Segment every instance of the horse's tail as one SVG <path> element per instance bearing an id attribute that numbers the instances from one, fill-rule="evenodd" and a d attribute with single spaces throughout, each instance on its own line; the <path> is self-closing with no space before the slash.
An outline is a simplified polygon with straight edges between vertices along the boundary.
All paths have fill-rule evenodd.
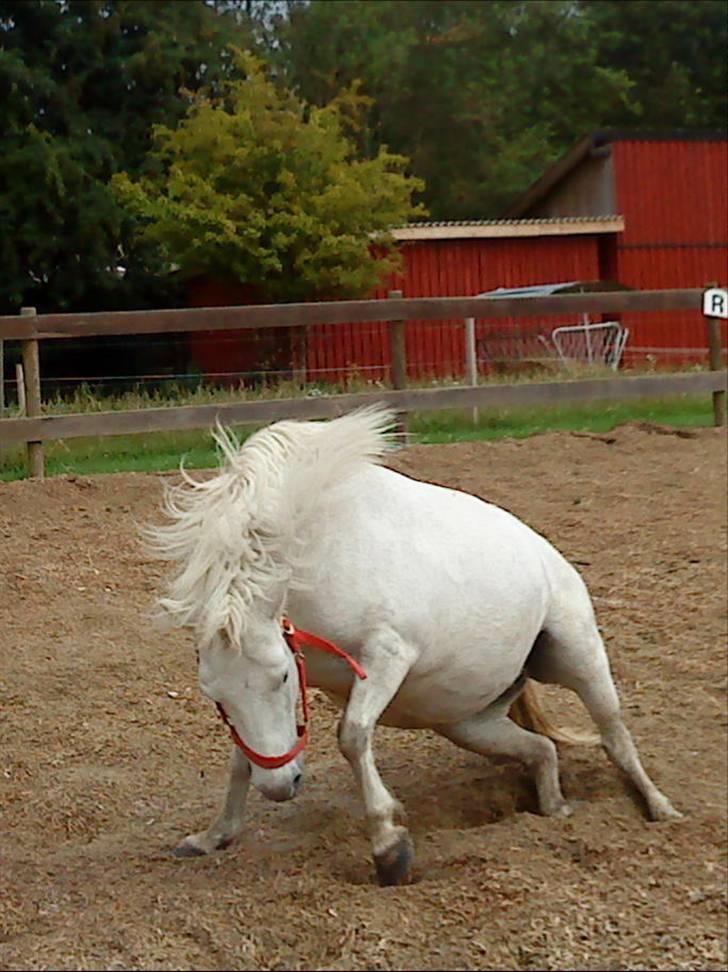
<path id="1" fill-rule="evenodd" d="M 524 690 L 512 704 L 509 711 L 510 718 L 523 728 L 546 736 L 554 741 L 572 745 L 596 745 L 600 743 L 601 739 L 599 735 L 587 733 L 580 733 L 567 729 L 555 726 L 550 720 L 541 706 L 537 686 L 531 679 L 527 679 Z"/>

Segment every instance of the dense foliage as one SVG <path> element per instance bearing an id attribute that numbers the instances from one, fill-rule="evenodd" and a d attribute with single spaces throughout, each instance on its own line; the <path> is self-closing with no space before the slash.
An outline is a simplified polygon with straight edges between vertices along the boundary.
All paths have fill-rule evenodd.
<path id="1" fill-rule="evenodd" d="M 269 292 L 284 295 L 284 275 L 296 294 L 352 291 L 365 286 L 375 267 L 352 268 L 367 233 L 403 213 L 403 194 L 412 176 L 425 183 L 416 197 L 438 219 L 493 217 L 568 147 L 593 129 L 603 126 L 726 130 L 727 0 L 213 0 L 0 0 L 0 312 L 14 312 L 22 303 L 55 310 L 164 304 L 172 300 L 174 278 L 164 271 L 170 261 L 248 279 L 262 269 Z M 232 49 L 256 50 L 277 85 L 276 134 L 282 145 L 256 145 L 267 125 L 258 117 L 256 134 L 233 150 L 248 96 L 260 96 L 262 80 L 251 84 Z M 229 172 L 203 175 L 184 147 L 200 151 L 213 140 L 215 123 L 228 143 Z M 292 158 L 303 144 L 324 156 L 316 174 Z M 382 207 L 365 220 L 356 196 L 373 190 Z M 119 193 L 110 182 L 120 172 L 128 173 Z M 205 186 L 193 204 L 195 173 Z M 401 180 L 381 185 L 377 173 Z"/>
<path id="2" fill-rule="evenodd" d="M 304 98 L 318 105 L 356 78 L 373 101 L 361 143 L 368 149 L 381 142 L 412 159 L 413 171 L 426 181 L 425 202 L 436 219 L 497 217 L 505 206 L 569 146 L 595 128 L 611 127 L 726 129 L 728 6 L 724 0 L 580 0 L 454 0 L 349 0 L 345 3 L 292 1 L 267 37 L 271 57 Z M 281 4 L 268 3 L 268 20 Z"/>
<path id="3" fill-rule="evenodd" d="M 189 92 L 220 83 L 231 71 L 232 59 L 226 46 L 232 38 L 246 44 L 250 34 L 229 15 L 219 14 L 202 2 L 136 2 L 132 0 L 0 0 L 0 226 L 0 308 L 8 312 L 25 303 L 52 310 L 85 307 L 140 306 L 166 297 L 167 285 L 152 248 L 134 243 L 132 222 L 108 186 L 112 174 L 122 168 L 140 172 L 147 163 L 152 125 L 177 122 L 189 105 Z"/>

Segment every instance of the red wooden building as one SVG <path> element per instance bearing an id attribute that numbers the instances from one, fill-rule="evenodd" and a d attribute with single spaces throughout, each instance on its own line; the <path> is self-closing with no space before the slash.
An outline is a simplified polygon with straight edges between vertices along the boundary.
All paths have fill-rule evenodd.
<path id="1" fill-rule="evenodd" d="M 591 218 L 541 219 L 431 223 L 414 225 L 394 231 L 395 238 L 402 244 L 403 271 L 375 293 L 374 297 L 386 297 L 389 289 L 400 289 L 405 297 L 474 295 L 501 287 L 517 287 L 540 282 L 591 281 L 602 278 L 602 260 L 610 242 L 624 226 L 619 216 Z M 307 342 L 307 362 L 310 376 L 339 378 L 354 373 L 367 380 L 379 380 L 386 376 L 389 359 L 388 328 L 384 323 L 310 327 Z M 408 370 L 412 378 L 462 376 L 466 351 L 462 322 L 416 321 L 409 323 L 406 330 Z M 498 330 L 510 327 L 535 331 L 537 323 L 499 319 Z M 550 317 L 548 327 L 574 321 Z M 481 338 L 488 327 L 487 322 L 477 323 Z"/>
<path id="2" fill-rule="evenodd" d="M 402 245 L 403 271 L 390 279 L 371 296 L 385 298 L 390 289 L 400 289 L 405 297 L 473 295 L 500 287 L 517 287 L 540 282 L 589 281 L 604 279 L 604 260 L 624 222 L 619 216 L 591 218 L 577 217 L 516 220 L 425 223 L 394 230 L 393 235 Z M 385 323 L 354 323 L 346 325 L 307 327 L 304 350 L 299 350 L 299 368 L 305 369 L 308 380 L 337 381 L 356 376 L 368 382 L 386 379 L 389 369 L 388 327 Z M 190 353 L 196 368 L 223 381 L 253 381 L 260 372 L 289 375 L 292 369 L 294 329 L 266 331 L 199 332 L 191 336 Z M 465 348 L 463 322 L 413 321 L 406 330 L 408 369 L 411 378 L 461 376 L 464 368 Z M 188 301 L 193 306 L 215 306 L 257 302 L 250 288 L 198 279 L 189 286 Z M 498 328 L 534 329 L 534 322 L 499 319 Z M 575 321 L 565 318 L 548 318 L 548 328 Z M 481 336 L 488 322 L 477 322 Z"/>
<path id="3" fill-rule="evenodd" d="M 513 218 L 587 216 L 619 213 L 624 219 L 624 231 L 613 237 L 604 253 L 603 275 L 635 289 L 700 288 L 713 281 L 724 285 L 728 279 L 728 141 L 726 134 L 621 132 L 606 130 L 585 138 L 540 178 L 507 213 Z M 642 360 L 649 354 L 660 360 L 705 361 L 705 330 L 701 312 L 680 312 L 622 315 L 622 323 L 631 329 L 625 359 Z"/>
<path id="4" fill-rule="evenodd" d="M 416 224 L 393 231 L 402 248 L 403 270 L 371 296 L 384 297 L 390 289 L 400 289 L 405 297 L 473 295 L 495 289 L 575 281 L 603 281 L 605 288 L 620 285 L 636 289 L 701 287 L 712 280 L 725 285 L 728 275 L 728 144 L 725 135 L 647 134 L 603 131 L 585 138 L 549 170 L 513 205 L 504 220 Z M 336 380 L 355 374 L 366 380 L 380 380 L 388 375 L 389 351 L 386 325 L 377 323 L 310 327 L 298 355 L 309 379 Z M 262 370 L 290 373 L 292 357 L 291 336 L 281 331 L 258 335 L 239 333 L 197 335 L 191 352 L 198 368 L 205 373 L 251 375 Z M 649 354 L 659 361 L 705 361 L 704 323 L 698 311 L 623 316 L 621 323 L 631 329 L 623 360 L 641 362 Z M 444 322 L 420 321 L 407 326 L 408 371 L 412 377 L 463 375 L 464 329 Z M 196 306 L 254 302 L 249 291 L 198 281 L 190 290 L 190 303 Z M 497 321 L 497 327 L 532 332 L 541 325 L 533 319 Z M 579 321 L 550 318 L 540 324 L 549 329 Z M 478 322 L 481 337 L 496 323 Z"/>

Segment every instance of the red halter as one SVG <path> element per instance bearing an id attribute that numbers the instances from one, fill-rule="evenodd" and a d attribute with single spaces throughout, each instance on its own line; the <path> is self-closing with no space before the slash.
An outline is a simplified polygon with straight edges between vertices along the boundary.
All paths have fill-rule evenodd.
<path id="1" fill-rule="evenodd" d="M 307 647 L 316 648 L 344 659 L 360 679 L 364 679 L 368 676 L 359 663 L 335 644 L 306 631 L 296 629 L 286 617 L 281 620 L 282 632 L 288 646 L 294 656 L 297 668 L 302 706 L 303 723 L 297 726 L 298 740 L 288 752 L 279 756 L 262 756 L 246 745 L 229 719 L 221 703 L 216 703 L 219 714 L 229 728 L 234 742 L 250 761 L 262 768 L 273 769 L 281 767 L 294 759 L 305 747 L 308 740 L 308 729 L 309 713 L 305 659 L 302 648 Z"/>

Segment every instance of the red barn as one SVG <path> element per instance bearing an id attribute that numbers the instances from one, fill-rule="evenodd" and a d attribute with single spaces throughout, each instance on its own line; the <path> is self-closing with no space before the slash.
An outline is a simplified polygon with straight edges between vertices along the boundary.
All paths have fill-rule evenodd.
<path id="1" fill-rule="evenodd" d="M 635 289 L 700 288 L 713 281 L 724 285 L 728 277 L 728 141 L 725 134 L 624 132 L 605 130 L 584 139 L 547 171 L 507 213 L 514 218 L 593 216 L 618 213 L 624 217 L 624 232 L 613 238 L 604 254 L 603 275 Z M 652 354 L 658 360 L 705 361 L 705 326 L 700 312 L 680 312 L 622 315 L 622 323 L 631 329 L 626 358 L 639 361 Z"/>
<path id="2" fill-rule="evenodd" d="M 625 226 L 620 216 L 606 216 L 508 220 L 423 223 L 394 230 L 393 235 L 402 244 L 403 270 L 371 295 L 376 298 L 385 297 L 390 289 L 400 289 L 405 297 L 473 295 L 500 287 L 517 287 L 536 283 L 605 280 L 608 267 L 604 260 L 613 250 L 615 237 Z M 265 332 L 200 332 L 192 336 L 190 350 L 194 367 L 225 382 L 250 381 L 260 372 L 284 375 L 303 370 L 309 380 L 334 381 L 356 376 L 366 381 L 386 379 L 389 368 L 389 342 L 386 322 L 308 327 L 304 345 L 295 341 L 302 336 L 298 329 L 277 329 Z M 459 376 L 463 374 L 465 351 L 463 322 L 419 321 L 409 323 L 406 334 L 409 375 L 413 378 Z M 250 287 L 226 285 L 202 278 L 190 282 L 187 302 L 194 307 L 258 302 Z M 577 323 L 572 319 L 548 318 L 549 329 L 563 323 Z M 501 319 L 497 326 L 517 329 L 522 322 Z"/>
<path id="3" fill-rule="evenodd" d="M 502 287 L 517 287 L 536 283 L 598 280 L 605 279 L 604 254 L 609 252 L 617 233 L 625 227 L 621 218 L 611 215 L 594 218 L 577 217 L 518 220 L 422 223 L 395 230 L 393 236 L 402 244 L 403 270 L 372 296 L 385 298 L 390 289 L 400 289 L 404 297 L 469 296 Z M 388 327 L 383 323 L 309 327 L 307 339 L 307 369 L 310 378 L 337 379 L 353 373 L 366 380 L 379 380 L 387 376 L 389 360 Z M 462 376 L 464 367 L 465 349 L 463 322 L 413 321 L 406 329 L 408 372 L 412 378 Z M 576 321 L 549 317 L 549 328 Z M 516 322 L 501 319 L 497 325 L 516 327 Z"/>

